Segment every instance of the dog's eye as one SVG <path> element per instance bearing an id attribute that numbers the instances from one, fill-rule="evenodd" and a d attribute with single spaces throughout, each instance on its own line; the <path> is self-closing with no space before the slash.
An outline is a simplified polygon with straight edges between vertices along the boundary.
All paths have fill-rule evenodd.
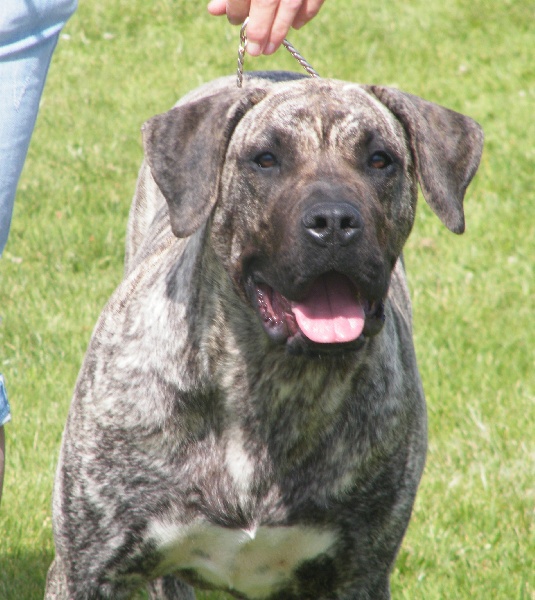
<path id="1" fill-rule="evenodd" d="M 254 158 L 254 162 L 262 169 L 269 169 L 275 167 L 278 163 L 277 159 L 273 153 L 269 152 L 263 152 Z"/>
<path id="2" fill-rule="evenodd" d="M 378 169 L 384 169 L 393 163 L 391 158 L 385 151 L 379 151 L 372 154 L 370 158 L 368 163 L 371 168 Z"/>

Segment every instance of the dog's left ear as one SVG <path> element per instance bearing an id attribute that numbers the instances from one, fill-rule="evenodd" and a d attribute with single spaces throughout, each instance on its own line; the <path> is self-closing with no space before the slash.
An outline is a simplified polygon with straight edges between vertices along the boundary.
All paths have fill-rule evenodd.
<path id="1" fill-rule="evenodd" d="M 165 113 L 154 117 L 145 123 L 142 129 L 145 154 L 153 177 L 168 203 L 172 232 L 180 238 L 189 236 L 207 220 L 217 200 L 220 174 L 227 147 L 235 127 L 246 112 L 266 95 L 265 89 L 227 89 L 192 102 L 177 106 Z"/>
<path id="2" fill-rule="evenodd" d="M 471 118 L 393 88 L 378 86 L 367 87 L 394 115 L 404 127 L 407 133 L 420 185 L 425 199 L 444 224 L 454 233 L 462 233 L 465 227 L 463 205 L 464 194 L 478 167 L 483 147 L 483 133 L 481 127 Z"/>

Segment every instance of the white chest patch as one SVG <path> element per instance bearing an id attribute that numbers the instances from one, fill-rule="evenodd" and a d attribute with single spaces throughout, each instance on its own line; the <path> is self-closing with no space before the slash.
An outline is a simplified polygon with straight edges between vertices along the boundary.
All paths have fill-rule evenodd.
<path id="1" fill-rule="evenodd" d="M 167 570 L 192 569 L 206 581 L 220 587 L 238 591 L 251 598 L 262 598 L 270 594 L 288 580 L 295 569 L 302 562 L 328 552 L 335 542 L 335 536 L 332 531 L 304 526 L 280 527 L 261 527 L 249 530 L 229 529 L 200 522 L 184 526 L 171 525 L 161 521 L 153 523 L 150 529 L 150 536 L 164 555 L 163 567 Z"/>
<path id="2" fill-rule="evenodd" d="M 254 472 L 254 465 L 244 450 L 242 433 L 238 428 L 232 431 L 226 446 L 225 462 L 229 473 L 236 487 L 237 492 L 246 499 L 253 476 Z"/>

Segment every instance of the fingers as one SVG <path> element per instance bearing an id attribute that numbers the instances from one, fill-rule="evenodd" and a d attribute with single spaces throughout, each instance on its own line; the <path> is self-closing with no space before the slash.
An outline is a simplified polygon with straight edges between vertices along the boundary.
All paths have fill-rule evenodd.
<path id="1" fill-rule="evenodd" d="M 305 0 L 302 5 L 292 25 L 293 29 L 299 29 L 311 20 L 317 15 L 321 8 L 325 0 Z"/>
<path id="2" fill-rule="evenodd" d="M 229 21 L 233 24 L 241 24 L 249 15 L 249 21 L 247 27 L 247 37 L 248 41 L 247 50 L 250 55 L 271 54 L 278 49 L 291 27 L 298 29 L 310 21 L 319 11 L 325 0 L 211 0 L 208 6 L 208 11 L 213 15 L 221 15 L 226 14 Z"/>
<path id="3" fill-rule="evenodd" d="M 214 16 L 223 16 L 226 12 L 226 0 L 211 0 L 207 6 L 207 9 L 210 14 Z"/>
<path id="4" fill-rule="evenodd" d="M 248 52 L 253 56 L 263 54 L 272 54 L 281 44 L 291 26 L 301 7 L 303 0 L 252 0 L 249 15 L 249 22 L 247 26 Z"/>
<path id="5" fill-rule="evenodd" d="M 211 0 L 207 7 L 209 13 L 215 16 L 220 16 L 225 14 L 231 24 L 236 25 L 243 23 L 243 22 L 249 14 L 249 11 L 251 0 Z"/>
<path id="6" fill-rule="evenodd" d="M 226 12 L 227 18 L 231 24 L 236 25 L 240 25 L 246 19 L 250 12 L 251 0 L 226 0 Z"/>

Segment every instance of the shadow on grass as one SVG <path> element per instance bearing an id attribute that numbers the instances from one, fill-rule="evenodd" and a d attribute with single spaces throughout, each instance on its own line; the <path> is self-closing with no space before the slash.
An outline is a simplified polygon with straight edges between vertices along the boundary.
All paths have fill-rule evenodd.
<path id="1" fill-rule="evenodd" d="M 53 553 L 48 551 L 37 554 L 20 552 L 15 555 L 3 553 L 0 549 L 0 599 L 5 600 L 38 600 L 43 598 L 47 571 L 53 559 Z"/>
<path id="2" fill-rule="evenodd" d="M 0 550 L 0 600 L 41 600 L 44 596 L 46 574 L 54 556 L 52 551 L 35 554 L 22 552 L 16 556 L 7 554 Z M 196 592 L 198 600 L 226 600 L 231 598 L 224 594 Z M 139 590 L 131 600 L 145 600 L 149 598 L 145 590 Z"/>

